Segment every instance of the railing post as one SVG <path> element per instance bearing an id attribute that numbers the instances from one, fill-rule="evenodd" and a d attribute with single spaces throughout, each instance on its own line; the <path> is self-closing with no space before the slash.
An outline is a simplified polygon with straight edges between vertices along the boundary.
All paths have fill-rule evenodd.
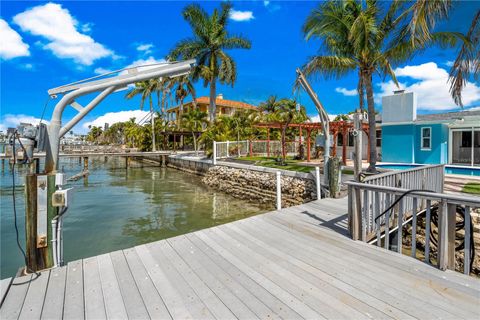
<path id="1" fill-rule="evenodd" d="M 438 255 L 437 260 L 439 269 L 444 270 L 451 268 L 452 262 L 454 268 L 454 250 L 455 242 L 454 244 L 455 236 L 455 217 L 453 220 L 453 229 L 452 231 L 450 219 L 451 217 L 451 208 L 445 199 L 442 199 L 440 206 L 439 215 L 439 224 L 438 233 L 439 237 L 438 250 Z M 453 230 L 453 245 L 450 238 Z M 451 250 L 453 247 L 453 255 Z M 455 211 L 452 212 L 455 214 Z"/>
<path id="2" fill-rule="evenodd" d="M 229 147 L 230 141 L 227 140 L 226 143 L 226 157 L 229 158 L 230 156 L 229 151 Z"/>
<path id="3" fill-rule="evenodd" d="M 349 185 L 348 186 L 348 230 L 353 239 L 354 238 L 355 238 L 354 230 L 355 222 L 354 222 L 353 205 L 354 198 L 353 191 L 353 186 Z"/>
<path id="4" fill-rule="evenodd" d="M 277 206 L 277 210 L 281 210 L 281 173 L 282 172 L 278 171 L 276 173 L 276 196 Z"/>
<path id="5" fill-rule="evenodd" d="M 317 200 L 321 199 L 321 192 L 320 175 L 320 171 L 318 166 L 316 166 L 315 169 L 316 188 L 316 190 Z"/>
<path id="6" fill-rule="evenodd" d="M 470 242 L 472 229 L 471 231 L 471 217 L 470 208 L 469 206 L 465 206 L 465 220 L 464 247 L 464 273 L 468 275 L 470 274 L 470 266 L 471 244 Z"/>
<path id="7" fill-rule="evenodd" d="M 217 163 L 217 151 L 216 146 L 217 148 L 217 142 L 215 141 L 213 141 L 213 165 L 216 165 Z"/>

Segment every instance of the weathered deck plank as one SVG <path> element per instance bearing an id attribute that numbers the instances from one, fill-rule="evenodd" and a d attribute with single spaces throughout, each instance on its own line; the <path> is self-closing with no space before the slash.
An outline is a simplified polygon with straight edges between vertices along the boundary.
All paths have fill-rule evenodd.
<path id="1" fill-rule="evenodd" d="M 31 276 L 14 279 L 0 309 L 1 319 L 60 319 L 108 318 L 121 319 L 214 319 L 269 319 L 378 318 L 382 319 L 439 318 L 480 318 L 480 280 L 457 273 L 441 271 L 414 259 L 370 245 L 352 240 L 348 237 L 346 215 L 347 204 L 345 199 L 322 199 L 322 200 L 253 217 L 173 238 L 72 262 L 68 266 L 44 272 L 34 281 Z M 1 294 L 7 286 L 1 281 Z"/>
<path id="2" fill-rule="evenodd" d="M 0 309 L 0 319 L 17 319 L 21 311 L 27 292 L 31 282 L 29 281 L 32 279 L 32 275 L 22 277 L 18 277 L 13 280 L 7 295 L 4 300 L 1 308 Z"/>
<path id="3" fill-rule="evenodd" d="M 5 278 L 0 281 L 0 303 L 2 302 L 9 288 L 12 281 L 12 278 Z"/>
<path id="4" fill-rule="evenodd" d="M 34 274 L 31 282 L 27 292 L 19 318 L 20 319 L 30 320 L 31 319 L 39 319 L 41 315 L 44 301 L 46 293 L 47 284 L 49 279 L 50 272 L 48 271 L 39 274 L 37 278 Z"/>
<path id="5" fill-rule="evenodd" d="M 67 267 L 60 267 L 60 268 L 51 269 L 50 273 L 45 300 L 48 303 L 44 303 L 41 318 L 44 319 L 61 319 L 63 315 L 64 301 L 64 296 L 66 284 L 65 281 L 66 281 Z"/>

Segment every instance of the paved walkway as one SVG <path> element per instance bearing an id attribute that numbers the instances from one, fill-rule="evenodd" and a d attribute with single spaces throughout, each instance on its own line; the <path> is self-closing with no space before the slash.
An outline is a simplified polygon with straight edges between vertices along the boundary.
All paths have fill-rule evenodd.
<path id="1" fill-rule="evenodd" d="M 480 280 L 450 271 L 444 272 L 414 259 L 367 244 L 350 240 L 346 230 L 346 199 L 324 199 L 306 204 L 249 218 L 180 236 L 102 255 L 71 262 L 67 266 L 44 272 L 38 277 L 27 276 L 14 279 L 12 285 L 8 287 L 8 281 L 2 281 L 1 289 L 2 295 L 8 289 L 0 313 L 1 319 L 84 319 L 123 318 L 146 319 L 314 319 L 421 318 L 480 319 Z"/>

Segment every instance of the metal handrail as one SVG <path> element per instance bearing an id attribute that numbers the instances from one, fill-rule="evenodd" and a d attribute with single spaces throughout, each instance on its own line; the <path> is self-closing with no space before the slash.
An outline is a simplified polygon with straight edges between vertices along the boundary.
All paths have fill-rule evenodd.
<path id="1" fill-rule="evenodd" d="M 415 191 L 410 193 L 411 196 L 416 196 L 425 199 L 443 201 L 441 200 L 445 200 L 451 203 L 473 206 L 480 206 L 480 197 L 466 196 L 450 194 L 429 192 L 427 191 Z M 353 181 L 348 181 L 344 183 L 348 186 L 356 187 L 372 191 L 384 192 L 387 191 L 393 194 L 397 195 L 401 195 L 404 193 L 409 191 L 409 189 L 385 186 L 380 186 L 362 183 L 357 182 Z"/>

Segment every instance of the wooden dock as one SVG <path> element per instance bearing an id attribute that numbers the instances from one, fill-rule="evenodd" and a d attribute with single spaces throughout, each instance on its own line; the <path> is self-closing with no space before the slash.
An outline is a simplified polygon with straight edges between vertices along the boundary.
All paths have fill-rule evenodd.
<path id="1" fill-rule="evenodd" d="M 173 238 L 72 262 L 66 266 L 41 273 L 39 277 L 31 276 L 15 278 L 11 285 L 1 283 L 2 296 L 6 293 L 0 312 L 0 319 L 104 319 L 147 319 L 314 319 L 421 318 L 480 319 L 480 280 L 451 271 L 444 272 L 409 257 L 351 240 L 346 231 L 346 199 L 323 199 L 302 205 L 264 214 Z"/>

